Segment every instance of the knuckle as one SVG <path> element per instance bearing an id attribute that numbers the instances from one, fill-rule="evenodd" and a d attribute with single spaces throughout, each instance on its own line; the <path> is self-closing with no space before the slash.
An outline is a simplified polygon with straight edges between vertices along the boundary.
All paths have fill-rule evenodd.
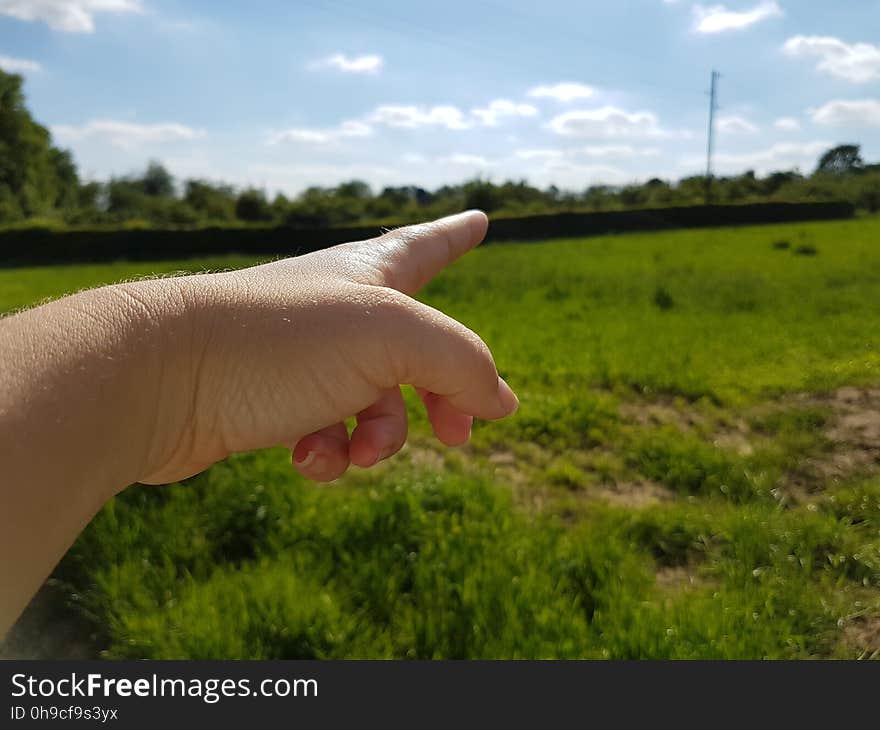
<path id="1" fill-rule="evenodd" d="M 390 230 L 383 234 L 380 238 L 381 240 L 399 243 L 406 245 L 429 232 L 433 223 L 417 223 Z"/>
<path id="2" fill-rule="evenodd" d="M 366 303 L 369 307 L 371 312 L 376 315 L 380 324 L 387 324 L 390 319 L 392 323 L 399 322 L 404 317 L 408 318 L 412 313 L 412 299 L 393 288 L 382 286 L 371 287 L 366 297 Z"/>
<path id="3" fill-rule="evenodd" d="M 471 363 L 472 375 L 482 388 L 493 390 L 497 387 L 497 381 L 498 375 L 493 356 L 489 347 L 475 332 L 463 327 L 464 333 L 471 356 Z"/>
<path id="4" fill-rule="evenodd" d="M 381 387 L 390 387 L 405 381 L 409 375 L 408 364 L 411 360 L 407 345 L 407 335 L 412 331 L 413 313 L 412 300 L 394 289 L 378 286 L 359 288 L 352 296 L 351 302 L 357 313 L 352 319 L 354 336 L 362 343 L 361 351 L 370 355 L 363 359 L 363 365 L 369 372 L 370 381 Z"/>

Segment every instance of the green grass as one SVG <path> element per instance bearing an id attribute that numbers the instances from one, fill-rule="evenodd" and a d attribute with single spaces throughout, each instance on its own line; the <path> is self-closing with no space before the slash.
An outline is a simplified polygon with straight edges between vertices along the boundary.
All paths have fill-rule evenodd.
<path id="1" fill-rule="evenodd" d="M 96 628 L 95 650 L 105 656 L 131 658 L 468 657 L 756 658 L 873 656 L 879 649 L 851 632 L 861 621 L 880 621 L 880 478 L 869 465 L 833 471 L 834 458 L 867 446 L 834 441 L 828 434 L 842 412 L 822 394 L 843 386 L 880 382 L 880 218 L 844 222 L 678 232 L 486 247 L 470 254 L 428 287 L 422 297 L 478 331 L 493 349 L 502 372 L 522 397 L 519 414 L 505 422 L 477 425 L 470 447 L 446 453 L 435 446 L 412 397 L 412 444 L 392 462 L 369 472 L 353 472 L 329 488 L 306 483 L 293 472 L 284 449 L 235 456 L 179 486 L 131 488 L 106 507 L 55 571 L 72 607 Z M 10 310 L 84 287 L 148 274 L 236 267 L 251 263 L 241 256 L 205 260 L 0 270 L 0 310 Z"/>

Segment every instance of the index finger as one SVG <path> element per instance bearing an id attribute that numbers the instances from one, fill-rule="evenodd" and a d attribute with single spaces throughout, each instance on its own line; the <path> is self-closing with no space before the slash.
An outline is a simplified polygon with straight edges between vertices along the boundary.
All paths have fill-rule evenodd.
<path id="1" fill-rule="evenodd" d="M 480 210 L 471 210 L 466 212 L 425 223 L 405 227 L 391 231 L 378 238 L 363 243 L 362 259 L 366 260 L 379 275 L 378 285 L 390 287 L 409 295 L 416 293 L 445 267 L 480 243 L 485 237 L 488 227 L 488 217 Z"/>

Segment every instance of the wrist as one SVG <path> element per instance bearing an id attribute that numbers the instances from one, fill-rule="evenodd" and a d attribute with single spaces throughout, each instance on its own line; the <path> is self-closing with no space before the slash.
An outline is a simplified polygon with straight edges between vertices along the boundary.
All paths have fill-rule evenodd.
<path id="1" fill-rule="evenodd" d="M 127 444 L 126 479 L 117 479 L 114 493 L 134 482 L 160 483 L 177 479 L 164 477 L 189 439 L 193 413 L 198 395 L 199 364 L 206 338 L 205 313 L 209 308 L 204 287 L 194 280 L 207 278 L 199 276 L 139 281 L 106 287 L 106 293 L 125 314 L 119 350 L 121 358 L 118 389 L 127 404 L 120 433 Z"/>

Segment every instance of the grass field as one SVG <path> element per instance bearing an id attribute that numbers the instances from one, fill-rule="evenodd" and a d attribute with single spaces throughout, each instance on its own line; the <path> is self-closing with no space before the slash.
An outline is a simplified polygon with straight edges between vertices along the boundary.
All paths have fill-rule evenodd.
<path id="1" fill-rule="evenodd" d="M 396 459 L 370 472 L 354 472 L 328 488 L 298 478 L 284 449 L 239 455 L 178 486 L 131 488 L 104 509 L 58 568 L 53 579 L 57 625 L 73 615 L 90 638 L 83 652 L 124 658 L 503 657 L 715 658 L 878 657 L 880 648 L 880 218 L 844 222 L 675 232 L 488 247 L 475 251 L 435 281 L 422 297 L 478 331 L 493 349 L 502 374 L 520 394 L 521 410 L 506 422 L 477 425 L 469 447 L 444 451 L 432 442 L 425 417 L 411 399 L 411 442 Z M 159 272 L 242 266 L 252 262 L 238 258 L 0 270 L 0 310 L 6 311 L 83 287 Z"/>

